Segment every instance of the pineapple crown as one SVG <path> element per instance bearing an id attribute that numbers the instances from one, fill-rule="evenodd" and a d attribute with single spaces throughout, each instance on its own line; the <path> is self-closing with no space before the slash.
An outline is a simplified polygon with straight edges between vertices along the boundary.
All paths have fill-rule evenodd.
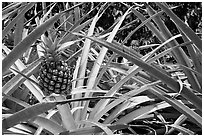
<path id="1" fill-rule="evenodd" d="M 56 32 L 55 30 L 54 33 L 49 30 L 50 31 L 46 31 L 46 33 L 42 35 L 41 34 L 41 39 L 42 43 L 37 46 L 39 52 L 38 53 L 39 57 L 48 58 L 53 59 L 51 60 L 57 61 L 63 58 L 62 54 L 66 54 L 66 58 L 67 57 L 67 53 L 65 52 L 70 51 L 69 48 L 72 45 L 82 40 L 79 40 L 81 39 L 66 42 L 62 43 L 61 43 L 63 39 L 64 38 L 59 37 Z"/>
<path id="2" fill-rule="evenodd" d="M 54 39 L 52 37 L 52 35 L 48 34 L 46 36 L 46 32 L 45 34 L 41 35 L 42 44 L 41 45 L 42 51 L 40 51 L 44 54 L 43 57 L 48 58 L 53 58 L 53 60 L 59 60 L 60 54 L 62 50 L 62 49 L 59 43 L 60 41 L 60 39 L 55 35 L 54 37 L 53 35 Z"/>

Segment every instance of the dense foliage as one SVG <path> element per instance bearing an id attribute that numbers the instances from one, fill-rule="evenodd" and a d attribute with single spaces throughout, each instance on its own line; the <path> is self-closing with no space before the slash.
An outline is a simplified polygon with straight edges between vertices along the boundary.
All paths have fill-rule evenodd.
<path id="1" fill-rule="evenodd" d="M 2 38 L 3 76 L 2 81 L 3 97 L 2 101 L 3 129 L 3 134 L 119 134 L 132 134 L 147 135 L 156 134 L 160 135 L 167 134 L 173 135 L 182 134 L 202 134 L 202 107 L 201 103 L 202 99 L 202 50 L 202 2 L 169 2 L 165 3 L 143 2 L 86 2 L 82 3 L 72 2 L 42 2 L 30 3 L 22 2 L 18 3 L 2 2 Z M 62 76 L 57 77 L 66 85 L 69 80 L 69 88 L 63 95 L 54 88 L 49 91 L 49 85 L 53 80 L 46 81 L 47 91 L 43 91 L 44 79 L 54 76 L 52 69 L 53 63 L 57 72 L 61 66 L 68 76 L 63 81 Z M 51 63 L 47 60 L 42 64 L 42 59 L 47 55 L 41 55 L 47 51 L 54 59 L 56 54 L 60 54 L 60 67 L 53 58 Z M 59 51 L 54 47 L 59 47 Z"/>

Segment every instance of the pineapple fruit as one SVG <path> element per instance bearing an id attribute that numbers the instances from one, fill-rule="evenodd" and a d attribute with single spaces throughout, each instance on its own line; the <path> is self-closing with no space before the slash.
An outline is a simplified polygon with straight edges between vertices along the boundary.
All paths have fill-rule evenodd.
<path id="1" fill-rule="evenodd" d="M 58 94 L 64 94 L 66 95 L 70 93 L 71 88 L 72 70 L 70 66 L 68 66 L 68 63 L 62 60 L 62 58 L 60 54 L 60 49 L 58 41 L 56 36 L 54 41 L 53 43 L 52 38 L 42 35 L 42 37 L 41 38 L 44 44 L 45 45 L 41 47 L 44 49 L 43 54 L 44 54 L 43 59 L 43 60 L 41 63 L 39 77 L 39 84 L 41 88 L 41 89 L 46 96 L 48 96 L 53 93 Z"/>

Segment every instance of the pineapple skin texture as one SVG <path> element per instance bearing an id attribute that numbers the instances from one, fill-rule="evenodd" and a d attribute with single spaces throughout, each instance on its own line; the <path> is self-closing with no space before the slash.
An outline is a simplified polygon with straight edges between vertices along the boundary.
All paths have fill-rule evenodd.
<path id="1" fill-rule="evenodd" d="M 59 61 L 56 61 L 44 59 L 41 64 L 39 76 L 39 84 L 45 96 L 48 96 L 52 94 L 52 93 L 59 94 L 66 94 L 64 95 L 70 94 L 72 83 L 71 84 L 73 69 L 70 67 L 69 67 L 67 63 L 63 61 L 57 60 Z"/>

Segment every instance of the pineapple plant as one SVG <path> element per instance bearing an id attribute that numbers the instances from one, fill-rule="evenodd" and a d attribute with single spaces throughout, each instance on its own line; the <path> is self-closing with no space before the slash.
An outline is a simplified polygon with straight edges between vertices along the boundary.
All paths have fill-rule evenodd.
<path id="1" fill-rule="evenodd" d="M 190 39 L 195 39 L 190 34 L 189 27 L 185 27 L 182 23 L 177 23 L 179 20 L 173 16 L 171 11 L 164 7 L 166 3 L 152 3 L 160 6 L 173 17 L 172 22 L 186 30 L 184 34 L 189 38 L 187 42 L 177 45 L 172 42 L 180 35 L 170 36 L 164 22 L 158 21 L 164 17 L 160 9 L 154 13 L 150 10 L 151 3 L 147 3 L 143 6 L 139 3 L 101 3 L 99 8 L 93 3 L 84 3 L 82 7 L 87 4 L 92 7 L 84 9 L 98 9 L 99 12 L 89 16 L 91 19 L 86 21 L 85 16 L 92 12 L 82 14 L 82 18 L 80 18 L 83 11 L 81 7 L 73 8 L 76 3 L 57 3 L 47 11 L 45 9 L 47 4 L 43 2 L 41 6 L 45 14 L 38 16 L 40 22 L 36 19 L 36 24 L 32 25 L 33 29 L 31 33 L 26 33 L 24 39 L 16 38 L 23 28 L 18 26 L 26 26 L 21 21 L 24 16 L 16 22 L 14 43 L 18 43 L 11 52 L 2 44 L 4 52 L 3 57 L 2 70 L 4 78 L 9 74 L 14 74 L 15 76 L 6 80 L 2 90 L 2 130 L 3 134 L 26 134 L 39 135 L 43 134 L 66 135 L 94 134 L 99 135 L 106 134 L 110 135 L 117 134 L 146 134 L 144 135 L 154 134 L 158 135 L 163 134 L 167 135 L 176 134 L 202 134 L 202 101 L 201 84 L 198 93 L 194 85 L 202 83 L 201 71 L 202 66 L 201 59 L 201 48 L 202 44 L 197 44 Z M 165 60 L 167 55 L 175 50 L 179 50 L 180 46 L 188 48 L 189 54 L 187 57 L 187 51 L 183 53 L 189 65 L 189 72 L 184 70 L 187 66 L 183 67 L 178 62 L 174 63 L 170 62 L 160 62 L 158 61 L 162 56 Z M 110 12 L 106 10 L 111 5 L 111 11 L 115 11 L 114 5 L 120 4 L 121 14 L 115 18 L 115 24 L 109 29 L 103 29 L 98 32 L 98 28 L 99 16 L 105 20 L 103 15 Z M 144 35 L 141 35 L 142 40 L 135 44 L 140 50 L 135 52 L 132 47 L 127 47 L 131 37 L 135 38 L 132 31 L 139 35 L 151 32 L 159 40 L 155 41 L 151 41 L 144 39 Z M 38 55 L 40 54 L 43 59 L 39 58 L 28 63 L 18 59 L 31 47 L 34 42 L 36 42 Z M 10 6 L 14 8 L 9 13 L 6 8 L 2 13 L 3 19 L 10 20 L 9 16 L 15 11 L 16 4 L 24 4 L 19 8 L 31 7 L 34 3 L 14 3 Z M 78 58 L 74 76 L 74 81 L 71 88 L 72 71 L 71 64 L 73 58 Z M 39 70 L 39 82 L 41 88 L 48 97 L 44 98 L 44 94 L 35 86 L 36 76 L 36 70 Z M 62 55 L 66 52 L 71 52 L 72 46 L 77 52 L 68 59 L 64 60 Z M 58 6 L 62 8 L 62 12 L 69 10 L 65 16 L 59 16 L 60 13 L 55 15 L 56 10 L 51 9 Z M 67 95 L 72 87 L 72 100 L 66 100 L 62 93 Z M 63 28 L 52 27 L 57 20 L 63 17 L 60 24 Z M 146 25 L 147 26 L 142 33 L 135 31 Z M 118 62 L 118 56 L 128 60 L 126 62 Z M 195 75 L 192 85 L 190 81 L 191 72 Z M 58 37 L 54 34 L 57 29 L 63 36 Z M 181 80 L 177 72 L 181 72 L 185 80 Z M 29 51 L 25 57 L 29 58 L 33 55 Z M 2 34 L 4 36 L 8 33 L 5 28 Z M 125 32 L 124 37 L 120 36 L 121 31 Z M 15 19 L 11 19 L 12 23 L 15 27 Z M 30 96 L 35 101 L 30 104 Z M 6 28 L 13 29 L 10 24 Z M 19 10 L 18 14 L 21 15 L 23 11 Z M 20 83 L 27 87 L 21 88 Z M 132 18 L 133 14 L 139 18 Z M 20 104 L 21 110 L 17 109 Z M 37 39 L 41 37 L 40 43 Z M 170 8 L 177 9 L 177 8 L 170 6 Z M 143 50 L 145 54 L 140 54 Z M 170 43 L 169 47 L 165 46 Z M 130 29 L 129 33 L 126 29 Z M 44 31 L 48 31 L 44 35 Z M 194 41 L 202 41 L 198 39 Z M 64 49 L 69 46 L 69 49 Z M 162 50 L 158 49 L 159 46 Z M 9 99 L 12 103 L 8 102 Z"/>
<path id="2" fill-rule="evenodd" d="M 43 55 L 43 57 L 42 55 L 43 60 L 41 63 L 39 75 L 39 84 L 42 90 L 46 96 L 48 96 L 53 93 L 58 94 L 63 94 L 67 95 L 71 89 L 72 70 L 71 68 L 65 60 L 63 60 L 63 58 L 61 54 L 61 50 L 58 38 L 57 37 L 56 35 L 54 42 L 53 43 L 52 38 L 48 37 L 45 35 L 44 34 L 41 38 L 43 42 L 43 46 L 39 46 L 45 51 L 42 51 Z"/>

